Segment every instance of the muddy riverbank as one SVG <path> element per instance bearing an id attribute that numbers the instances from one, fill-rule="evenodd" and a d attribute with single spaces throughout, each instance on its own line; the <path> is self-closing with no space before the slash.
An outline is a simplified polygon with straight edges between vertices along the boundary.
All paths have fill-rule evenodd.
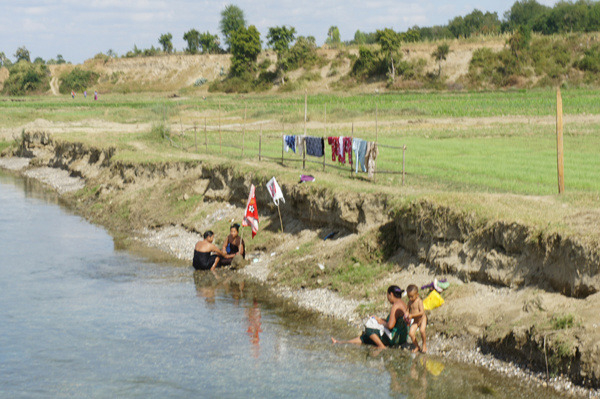
<path id="1" fill-rule="evenodd" d="M 286 234 L 278 234 L 273 211 L 266 190 L 257 190 L 259 202 L 263 204 L 260 237 L 250 245 L 250 264 L 240 272 L 252 276 L 302 307 L 345 320 L 359 327 L 365 314 L 386 309 L 380 295 L 388 284 L 428 283 L 435 276 L 445 276 L 452 282 L 451 289 L 445 294 L 446 304 L 431 312 L 430 352 L 465 361 L 482 364 L 504 373 L 519 375 L 534 382 L 586 395 L 599 393 L 579 387 L 598 388 L 600 377 L 600 338 L 598 253 L 593 248 L 568 237 L 537 237 L 530 228 L 510 222 L 484 224 L 467 215 L 429 203 L 417 202 L 399 207 L 386 195 L 334 192 L 319 186 L 304 186 L 281 182 L 287 200 L 285 218 Z M 0 166 L 44 181 L 62 194 L 84 216 L 121 234 L 135 234 L 136 239 L 181 259 L 191 258 L 190 247 L 204 230 L 211 228 L 224 234 L 231 219 L 239 219 L 250 182 L 261 188 L 268 176 L 245 173 L 230 167 L 205 166 L 200 162 L 164 164 L 127 164 L 110 161 L 115 150 L 90 148 L 77 144 L 56 142 L 44 134 L 27 134 L 20 148 L 6 151 L 4 155 L 25 155 L 32 161 L 26 162 L 21 158 L 0 158 Z M 336 280 L 342 266 L 352 257 L 356 269 L 367 263 L 388 265 L 375 281 L 367 277 L 357 284 L 361 289 L 347 289 Z M 332 231 L 339 232 L 335 240 L 322 241 L 323 236 Z M 552 379 L 546 380 L 546 362 Z"/>

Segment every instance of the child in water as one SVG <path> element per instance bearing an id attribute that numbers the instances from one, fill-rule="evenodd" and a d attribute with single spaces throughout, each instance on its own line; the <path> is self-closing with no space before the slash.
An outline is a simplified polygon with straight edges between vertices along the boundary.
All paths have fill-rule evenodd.
<path id="1" fill-rule="evenodd" d="M 376 316 L 372 316 L 367 323 L 365 330 L 361 336 L 347 341 L 341 341 L 331 338 L 333 344 L 338 344 L 347 343 L 360 345 L 365 344 L 375 345 L 379 348 L 393 347 L 398 346 L 406 342 L 408 329 L 406 324 L 403 321 L 403 317 L 408 311 L 407 306 L 401 298 L 404 291 L 397 286 L 393 285 L 387 289 L 387 298 L 392 306 L 388 318 L 384 320 Z"/>
<path id="2" fill-rule="evenodd" d="M 409 310 L 408 315 L 408 319 L 413 319 L 413 323 L 410 326 L 409 335 L 413 344 L 415 345 L 413 352 L 422 351 L 420 352 L 426 353 L 427 349 L 426 342 L 426 331 L 427 319 L 422 301 L 418 294 L 418 287 L 412 284 L 407 287 L 407 294 L 409 299 L 408 308 Z M 418 327 L 422 338 L 422 346 L 420 347 L 416 340 L 416 331 Z"/>

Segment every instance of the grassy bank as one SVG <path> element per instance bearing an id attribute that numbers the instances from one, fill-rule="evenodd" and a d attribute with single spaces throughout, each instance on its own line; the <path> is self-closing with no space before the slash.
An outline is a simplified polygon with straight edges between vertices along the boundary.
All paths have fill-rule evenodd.
<path id="1" fill-rule="evenodd" d="M 337 95 L 317 94 L 309 96 L 307 135 L 350 135 L 354 126 L 354 136 L 393 146 L 407 145 L 405 186 L 401 186 L 401 174 L 378 175 L 376 182 L 368 182 L 364 175 L 352 176 L 348 164 L 342 170 L 334 169 L 330 156 L 326 156 L 327 173 L 322 173 L 322 159 L 310 158 L 304 172 L 316 175 L 320 186 L 331 188 L 342 186 L 351 191 L 396 193 L 401 198 L 424 198 L 480 214 L 484 218 L 517 220 L 546 229 L 556 229 L 593 237 L 599 236 L 593 227 L 600 190 L 600 139 L 597 134 L 600 124 L 595 91 L 583 89 L 563 90 L 565 117 L 565 176 L 567 195 L 556 196 L 556 165 L 554 115 L 556 95 L 553 90 L 490 92 L 465 92 Z M 303 134 L 304 97 L 296 95 L 264 95 L 167 98 L 163 95 L 114 95 L 100 96 L 100 101 L 66 96 L 25 98 L 21 101 L 0 101 L 0 111 L 3 115 L 1 129 L 18 133 L 23 125 L 30 130 L 48 131 L 63 139 L 103 147 L 117 147 L 115 159 L 128 162 L 159 162 L 179 160 L 199 160 L 216 164 L 225 162 L 236 163 L 244 170 L 258 168 L 263 173 L 293 180 L 301 173 L 301 156 L 284 153 L 285 167 L 281 167 L 281 134 Z M 402 150 L 381 147 L 377 169 L 400 172 L 402 168 Z M 259 137 L 262 137 L 261 154 L 275 159 L 258 163 Z M 591 214 L 584 217 L 576 216 L 586 212 Z"/>

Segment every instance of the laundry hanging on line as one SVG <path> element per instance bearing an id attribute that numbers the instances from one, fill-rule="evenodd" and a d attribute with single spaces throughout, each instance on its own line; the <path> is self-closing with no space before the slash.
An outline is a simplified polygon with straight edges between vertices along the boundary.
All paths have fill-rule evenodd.
<path id="1" fill-rule="evenodd" d="M 296 152 L 296 136 L 294 135 L 284 135 L 284 140 L 286 152 L 290 151 L 288 150 L 291 149 L 295 154 Z"/>
<path id="2" fill-rule="evenodd" d="M 316 157 L 320 157 L 324 156 L 324 139 L 321 137 L 306 136 L 304 140 L 306 147 L 306 154 L 312 156 Z"/>
<path id="3" fill-rule="evenodd" d="M 352 144 L 352 149 L 356 156 L 356 160 L 355 173 L 358 173 L 359 169 L 359 164 L 362 172 L 367 172 L 367 166 L 366 168 L 365 158 L 367 147 L 368 142 L 362 139 L 354 138 Z"/>
<path id="4" fill-rule="evenodd" d="M 344 165 L 346 162 L 346 153 L 348 154 L 350 166 L 353 164 L 352 159 L 352 137 L 347 137 L 341 136 L 339 137 L 328 137 L 328 143 L 332 149 L 332 162 L 337 160 Z"/>

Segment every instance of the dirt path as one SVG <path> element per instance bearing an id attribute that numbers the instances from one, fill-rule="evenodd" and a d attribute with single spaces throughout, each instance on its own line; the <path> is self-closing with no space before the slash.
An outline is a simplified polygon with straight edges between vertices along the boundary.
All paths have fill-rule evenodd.
<path id="1" fill-rule="evenodd" d="M 55 76 L 54 75 L 51 79 L 50 85 L 52 94 L 56 96 L 60 95 L 59 94 L 59 89 L 58 78 Z"/>

